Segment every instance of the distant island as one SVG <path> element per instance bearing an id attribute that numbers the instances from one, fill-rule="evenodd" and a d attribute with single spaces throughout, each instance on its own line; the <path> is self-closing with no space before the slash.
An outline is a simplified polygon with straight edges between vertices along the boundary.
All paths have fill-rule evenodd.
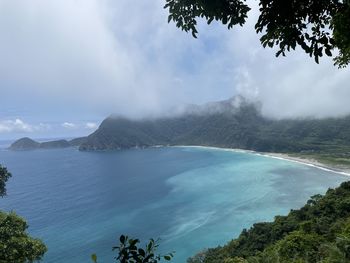
<path id="1" fill-rule="evenodd" d="M 77 138 L 72 140 L 57 140 L 45 142 L 41 142 L 41 143 L 27 137 L 18 140 L 11 144 L 12 145 L 8 148 L 11 150 L 25 150 L 46 149 L 62 148 L 73 147 L 77 147 L 79 146 L 85 141 L 86 137 Z"/>

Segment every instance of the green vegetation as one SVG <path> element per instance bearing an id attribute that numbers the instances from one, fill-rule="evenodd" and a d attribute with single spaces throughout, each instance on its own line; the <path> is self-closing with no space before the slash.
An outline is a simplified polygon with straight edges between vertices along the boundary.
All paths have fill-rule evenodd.
<path id="1" fill-rule="evenodd" d="M 255 26 L 256 33 L 262 34 L 260 39 L 262 46 L 271 48 L 275 47 L 279 48 L 275 56 L 284 55 L 291 50 L 295 50 L 297 46 L 303 50 L 319 64 L 319 58 L 325 55 L 332 57 L 334 51 L 338 50 L 339 54 L 334 57 L 335 64 L 341 67 L 347 66 L 350 62 L 350 39 L 349 35 L 350 25 L 350 0 L 298 0 L 294 1 L 276 0 L 259 0 L 259 16 Z M 244 26 L 251 8 L 247 5 L 247 0 L 166 0 L 165 8 L 169 9 L 169 14 L 168 21 L 174 21 L 176 26 L 187 32 L 191 32 L 194 37 L 197 37 L 197 20 L 202 19 L 206 20 L 208 24 L 215 20 L 227 25 L 229 29 L 236 25 Z"/>
<path id="2" fill-rule="evenodd" d="M 321 119 L 302 119 L 274 120 L 263 117 L 260 113 L 258 105 L 248 103 L 243 100 L 238 108 L 233 106 L 235 98 L 231 100 L 219 102 L 190 110 L 185 114 L 174 117 L 134 121 L 122 118 L 108 118 L 102 122 L 98 130 L 89 136 L 81 146 L 80 150 L 98 150 L 119 149 L 137 147 L 145 147 L 157 145 L 196 145 L 246 149 L 264 152 L 297 153 L 306 157 L 311 156 L 326 159 L 332 162 L 347 164 L 350 156 L 350 117 Z"/>
<path id="3" fill-rule="evenodd" d="M 6 196 L 6 183 L 11 176 L 12 176 L 11 173 L 9 173 L 6 167 L 2 167 L 0 164 L 0 197 L 2 197 Z"/>
<path id="4" fill-rule="evenodd" d="M 41 240 L 30 237 L 26 231 L 28 226 L 25 220 L 12 212 L 8 213 L 0 211 L 0 263 L 22 263 L 33 262 L 41 259 L 47 250 L 46 246 L 44 244 Z M 11 175 L 6 168 L 0 165 L 0 189 L 1 197 L 4 197 L 6 194 L 6 184 L 7 180 L 11 177 Z"/>
<path id="5" fill-rule="evenodd" d="M 265 263 L 269 262 L 277 263 L 281 262 L 288 263 L 304 263 L 308 262 L 331 263 L 350 262 L 350 182 L 346 182 L 336 189 L 329 189 L 325 196 L 316 195 L 311 198 L 304 207 L 298 210 L 293 210 L 286 216 L 277 216 L 273 222 L 258 223 L 253 225 L 249 230 L 243 230 L 239 237 L 233 240 L 224 246 L 211 249 L 194 256 L 188 260 L 188 263 L 221 263 L 226 262 Z"/>
<path id="6" fill-rule="evenodd" d="M 0 211 L 0 263 L 20 263 L 33 262 L 41 259 L 47 250 L 46 246 L 45 246 L 41 240 L 30 237 L 26 231 L 28 226 L 25 220 L 14 213 L 6 213 Z"/>
<path id="7" fill-rule="evenodd" d="M 119 241 L 120 239 L 120 245 L 112 248 L 113 250 L 117 250 L 118 254 L 116 258 L 115 258 L 117 262 L 124 263 L 158 263 L 163 259 L 169 262 L 173 257 L 173 252 L 166 255 L 160 255 L 155 253 L 158 247 L 158 242 L 152 239 L 146 245 L 144 249 L 139 247 L 140 240 L 136 239 L 132 239 L 127 236 L 121 235 Z M 93 262 L 97 263 L 97 257 L 94 253 L 91 257 Z"/>

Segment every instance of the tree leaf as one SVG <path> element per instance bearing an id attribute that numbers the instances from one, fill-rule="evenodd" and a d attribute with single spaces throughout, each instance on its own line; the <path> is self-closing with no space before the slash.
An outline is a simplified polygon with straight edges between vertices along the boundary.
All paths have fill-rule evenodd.
<path id="1" fill-rule="evenodd" d="M 91 257 L 92 261 L 95 263 L 97 263 L 97 255 L 96 254 L 92 254 Z"/>

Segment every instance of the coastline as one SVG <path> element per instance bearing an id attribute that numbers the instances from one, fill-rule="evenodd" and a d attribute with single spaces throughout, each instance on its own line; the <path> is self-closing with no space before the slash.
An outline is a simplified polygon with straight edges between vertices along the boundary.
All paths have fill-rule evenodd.
<path id="1" fill-rule="evenodd" d="M 320 162 L 314 159 L 309 158 L 305 158 L 293 156 L 287 155 L 289 154 L 279 153 L 260 153 L 256 152 L 256 154 L 258 154 L 272 158 L 290 161 L 317 168 L 326 171 L 335 173 L 346 176 L 350 176 L 350 168 L 343 168 L 335 166 L 328 165 Z"/>
<path id="2" fill-rule="evenodd" d="M 181 145 L 177 146 L 170 146 L 173 147 L 180 147 L 197 148 L 208 149 L 228 151 L 248 153 L 261 156 L 293 162 L 301 164 L 319 169 L 330 172 L 350 177 L 350 168 L 346 168 L 328 165 L 320 162 L 314 159 L 291 156 L 285 153 L 262 152 L 252 151 L 254 150 L 249 150 L 234 148 L 225 148 L 209 146 L 199 146 L 193 145 L 189 146 L 185 145 Z"/>

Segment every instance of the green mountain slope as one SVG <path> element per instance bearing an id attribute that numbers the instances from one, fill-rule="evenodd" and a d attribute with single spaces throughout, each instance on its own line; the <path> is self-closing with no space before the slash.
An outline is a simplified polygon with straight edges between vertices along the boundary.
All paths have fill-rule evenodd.
<path id="1" fill-rule="evenodd" d="M 133 120 L 117 117 L 110 117 L 104 120 L 96 131 L 88 137 L 85 142 L 81 144 L 80 150 L 96 150 L 119 149 L 160 145 L 195 145 L 237 148 L 267 152 L 284 152 L 289 153 L 293 152 L 304 153 L 337 153 L 346 157 L 350 156 L 350 116 L 342 118 L 314 119 L 304 119 L 274 120 L 263 117 L 260 113 L 259 106 L 242 100 L 237 107 L 234 99 L 202 106 L 196 106 L 187 113 L 174 117 L 143 120 Z"/>
<path id="2" fill-rule="evenodd" d="M 266 222 L 254 224 L 249 230 L 243 230 L 239 237 L 233 240 L 224 246 L 206 250 L 189 259 L 187 263 L 245 263 L 265 263 L 269 262 L 277 263 L 282 262 L 289 263 L 296 262 L 301 263 L 314 262 L 332 263 L 350 262 L 350 182 L 346 182 L 336 189 L 329 189 L 325 196 L 317 195 L 312 197 L 305 206 L 298 210 L 293 210 L 286 216 L 276 216 L 274 222 Z"/>

